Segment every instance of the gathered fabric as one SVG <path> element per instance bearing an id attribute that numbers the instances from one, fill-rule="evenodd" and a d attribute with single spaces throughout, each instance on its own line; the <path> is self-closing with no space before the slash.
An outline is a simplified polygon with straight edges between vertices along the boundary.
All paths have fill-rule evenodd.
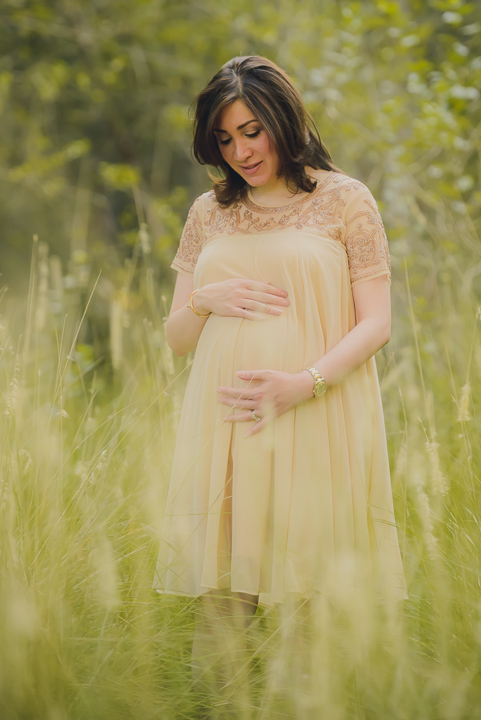
<path id="1" fill-rule="evenodd" d="M 333 577 L 348 571 L 370 579 L 376 592 L 399 599 L 408 598 L 395 520 L 381 396 L 374 356 L 321 397 L 298 404 L 251 437 L 242 437 L 251 422 L 226 422 L 222 418 L 232 410 L 218 401 L 217 387 L 224 386 L 243 388 L 258 383 L 239 380 L 236 371 L 269 369 L 296 373 L 321 359 L 356 325 L 352 285 L 384 275 L 390 283 L 389 251 L 382 220 L 372 194 L 363 183 L 337 172 L 316 171 L 317 188 L 286 205 L 274 208 L 256 205 L 249 196 L 224 209 L 219 206 L 212 191 L 199 196 L 192 205 L 172 268 L 182 273 L 193 273 L 194 288 L 236 277 L 268 282 L 287 291 L 290 304 L 280 316 L 266 314 L 264 322 L 212 314 L 207 318 L 195 352 L 181 412 L 154 584 L 158 592 L 194 596 L 225 588 L 258 596 L 260 605 L 271 606 L 293 597 L 308 597 L 314 592 L 326 592 Z"/>

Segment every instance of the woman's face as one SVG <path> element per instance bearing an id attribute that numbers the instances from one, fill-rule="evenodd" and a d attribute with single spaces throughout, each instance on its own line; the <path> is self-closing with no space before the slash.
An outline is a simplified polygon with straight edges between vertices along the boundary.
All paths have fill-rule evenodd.
<path id="1" fill-rule="evenodd" d="M 270 138 L 260 122 L 240 99 L 235 101 L 225 108 L 220 115 L 217 126 L 214 130 L 220 151 L 224 160 L 253 187 L 264 186 L 274 187 L 278 185 L 277 170 L 279 163 L 278 155 Z"/>

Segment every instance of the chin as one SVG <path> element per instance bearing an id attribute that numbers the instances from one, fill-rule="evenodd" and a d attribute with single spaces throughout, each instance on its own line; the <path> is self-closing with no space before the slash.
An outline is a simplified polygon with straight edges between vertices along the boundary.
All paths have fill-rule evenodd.
<path id="1" fill-rule="evenodd" d="M 263 176 L 259 177 L 251 178 L 247 179 L 248 184 L 252 186 L 253 187 L 259 186 L 264 184 L 268 181 L 268 177 L 261 177 Z"/>

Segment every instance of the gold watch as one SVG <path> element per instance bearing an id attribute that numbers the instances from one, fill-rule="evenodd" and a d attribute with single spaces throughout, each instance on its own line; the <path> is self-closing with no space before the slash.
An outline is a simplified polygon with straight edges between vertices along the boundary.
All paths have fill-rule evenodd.
<path id="1" fill-rule="evenodd" d="M 312 376 L 315 382 L 313 390 L 313 397 L 317 398 L 321 396 L 326 392 L 327 388 L 327 384 L 324 378 L 320 374 L 315 367 L 310 366 L 310 367 L 305 368 Z"/>

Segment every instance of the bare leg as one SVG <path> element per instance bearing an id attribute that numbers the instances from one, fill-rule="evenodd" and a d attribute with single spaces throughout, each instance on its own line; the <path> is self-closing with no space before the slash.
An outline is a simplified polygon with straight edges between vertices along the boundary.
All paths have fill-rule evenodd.
<path id="1" fill-rule="evenodd" d="M 194 681 L 198 688 L 216 696 L 221 703 L 239 694 L 244 698 L 244 707 L 249 706 L 246 697 L 247 685 L 244 681 L 248 664 L 248 642 L 247 633 L 257 608 L 258 597 L 245 593 L 232 593 L 227 590 L 213 590 L 201 596 L 197 607 L 194 638 L 192 650 L 192 672 Z M 230 573 L 232 546 L 232 508 L 233 472 L 232 445 L 229 453 L 223 502 L 221 512 L 219 532 L 218 567 L 221 574 Z"/>
<path id="2" fill-rule="evenodd" d="M 239 607 L 242 614 L 245 629 L 248 629 L 256 612 L 258 604 L 258 596 L 245 593 L 233 593 L 232 598 L 233 610 L 237 606 Z"/>
<path id="3" fill-rule="evenodd" d="M 257 597 L 243 593 L 232 593 L 214 590 L 202 596 L 198 606 L 194 639 L 192 650 L 192 666 L 193 678 L 199 688 L 220 699 L 225 697 L 232 698 L 232 694 L 244 696 L 248 692 L 247 679 L 249 655 L 248 651 L 247 632 L 257 608 Z"/>

